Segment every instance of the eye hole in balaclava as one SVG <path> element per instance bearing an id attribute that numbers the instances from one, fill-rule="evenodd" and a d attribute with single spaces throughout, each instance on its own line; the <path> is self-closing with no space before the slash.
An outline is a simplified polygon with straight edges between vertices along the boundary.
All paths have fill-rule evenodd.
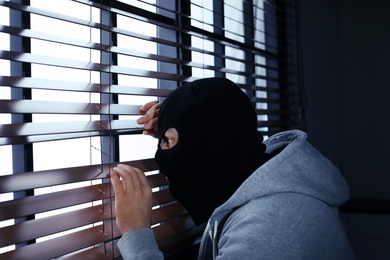
<path id="1" fill-rule="evenodd" d="M 174 128 L 168 128 L 163 134 L 161 137 L 161 139 L 159 142 L 159 148 L 163 150 L 165 150 L 173 148 L 177 143 L 179 139 L 179 136 L 177 130 Z"/>
<path id="2" fill-rule="evenodd" d="M 169 149 L 162 149 L 159 145 L 155 157 L 161 172 L 167 176 L 171 193 L 188 211 L 196 224 L 200 224 L 206 221 L 211 215 L 214 209 L 224 203 L 255 170 L 266 161 L 265 147 L 262 136 L 257 130 L 257 116 L 251 102 L 242 90 L 235 84 L 229 80 L 222 78 L 208 78 L 185 84 L 174 91 L 167 97 L 160 109 L 158 121 L 159 143 L 164 140 L 166 131 L 171 128 L 176 129 L 179 137 L 176 144 Z"/>

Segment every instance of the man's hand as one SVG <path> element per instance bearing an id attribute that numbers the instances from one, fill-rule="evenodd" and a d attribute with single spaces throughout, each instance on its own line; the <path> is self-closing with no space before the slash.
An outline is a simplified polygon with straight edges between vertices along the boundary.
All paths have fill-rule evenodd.
<path id="1" fill-rule="evenodd" d="M 145 114 L 136 120 L 138 124 L 142 124 L 144 125 L 144 129 L 143 134 L 147 135 L 151 135 L 152 137 L 157 138 L 158 136 L 157 124 L 158 120 L 159 108 L 161 107 L 162 103 L 157 101 L 152 101 L 147 103 L 140 108 L 141 113 Z"/>
<path id="2" fill-rule="evenodd" d="M 142 171 L 136 168 L 123 164 L 119 164 L 111 170 L 110 174 L 111 182 L 113 186 L 115 195 L 115 204 L 116 220 L 119 230 L 123 235 L 130 230 L 139 228 L 150 227 L 152 204 L 152 191 L 146 177 Z"/>

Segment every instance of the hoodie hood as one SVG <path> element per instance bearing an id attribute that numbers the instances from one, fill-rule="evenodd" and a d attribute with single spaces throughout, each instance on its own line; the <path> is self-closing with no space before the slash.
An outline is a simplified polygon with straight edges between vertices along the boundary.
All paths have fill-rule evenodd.
<path id="1" fill-rule="evenodd" d="M 268 139 L 264 143 L 267 147 L 266 152 L 272 154 L 278 154 L 257 169 L 239 188 L 230 199 L 214 211 L 210 221 L 211 223 L 225 215 L 233 209 L 245 204 L 250 200 L 278 193 L 295 193 L 315 198 L 324 202 L 333 208 L 341 205 L 349 199 L 349 188 L 343 177 L 336 166 L 334 165 L 310 144 L 306 140 L 307 136 L 304 132 L 297 130 L 278 133 Z"/>

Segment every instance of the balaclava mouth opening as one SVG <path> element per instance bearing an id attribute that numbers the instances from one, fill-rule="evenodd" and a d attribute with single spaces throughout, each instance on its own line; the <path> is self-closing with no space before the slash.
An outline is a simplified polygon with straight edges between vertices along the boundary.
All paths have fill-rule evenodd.
<path id="1" fill-rule="evenodd" d="M 265 153 L 265 146 L 262 142 L 264 137 L 257 131 L 257 116 L 249 99 L 245 94 L 236 84 L 225 78 L 207 78 L 185 84 L 174 91 L 166 98 L 160 110 L 158 121 L 159 143 L 164 136 L 166 130 L 175 127 L 179 135 L 177 144 L 172 148 L 165 150 L 158 147 L 155 158 L 162 174 L 166 176 L 169 182 L 169 187 L 172 194 L 188 211 L 194 222 L 198 225 L 206 221 L 211 215 L 213 210 L 228 200 L 243 182 L 259 167 L 269 158 Z"/>

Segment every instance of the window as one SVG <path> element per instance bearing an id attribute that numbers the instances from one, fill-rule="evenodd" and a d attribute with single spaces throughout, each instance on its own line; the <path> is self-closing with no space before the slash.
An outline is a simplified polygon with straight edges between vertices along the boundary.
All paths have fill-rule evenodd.
<path id="1" fill-rule="evenodd" d="M 258 113 L 259 130 L 266 136 L 286 129 L 304 129 L 295 2 L 287 0 L 220 1 L 188 0 L 184 1 L 162 0 L 135 1 L 97 0 L 14 0 L 0 2 L 0 258 L 19 258 L 96 257 L 117 258 L 119 254 L 116 243 L 120 236 L 115 223 L 115 215 L 112 205 L 114 198 L 107 175 L 108 169 L 119 162 L 131 164 L 145 171 L 154 188 L 153 227 L 160 246 L 164 251 L 165 239 L 171 235 L 167 229 L 188 229 L 194 226 L 184 211 L 170 195 L 164 177 L 160 175 L 153 158 L 157 143 L 153 138 L 142 135 L 142 128 L 134 122 L 139 115 L 139 106 L 151 100 L 162 99 L 182 84 L 199 78 L 217 76 L 228 78 L 236 82 L 251 99 Z"/>

